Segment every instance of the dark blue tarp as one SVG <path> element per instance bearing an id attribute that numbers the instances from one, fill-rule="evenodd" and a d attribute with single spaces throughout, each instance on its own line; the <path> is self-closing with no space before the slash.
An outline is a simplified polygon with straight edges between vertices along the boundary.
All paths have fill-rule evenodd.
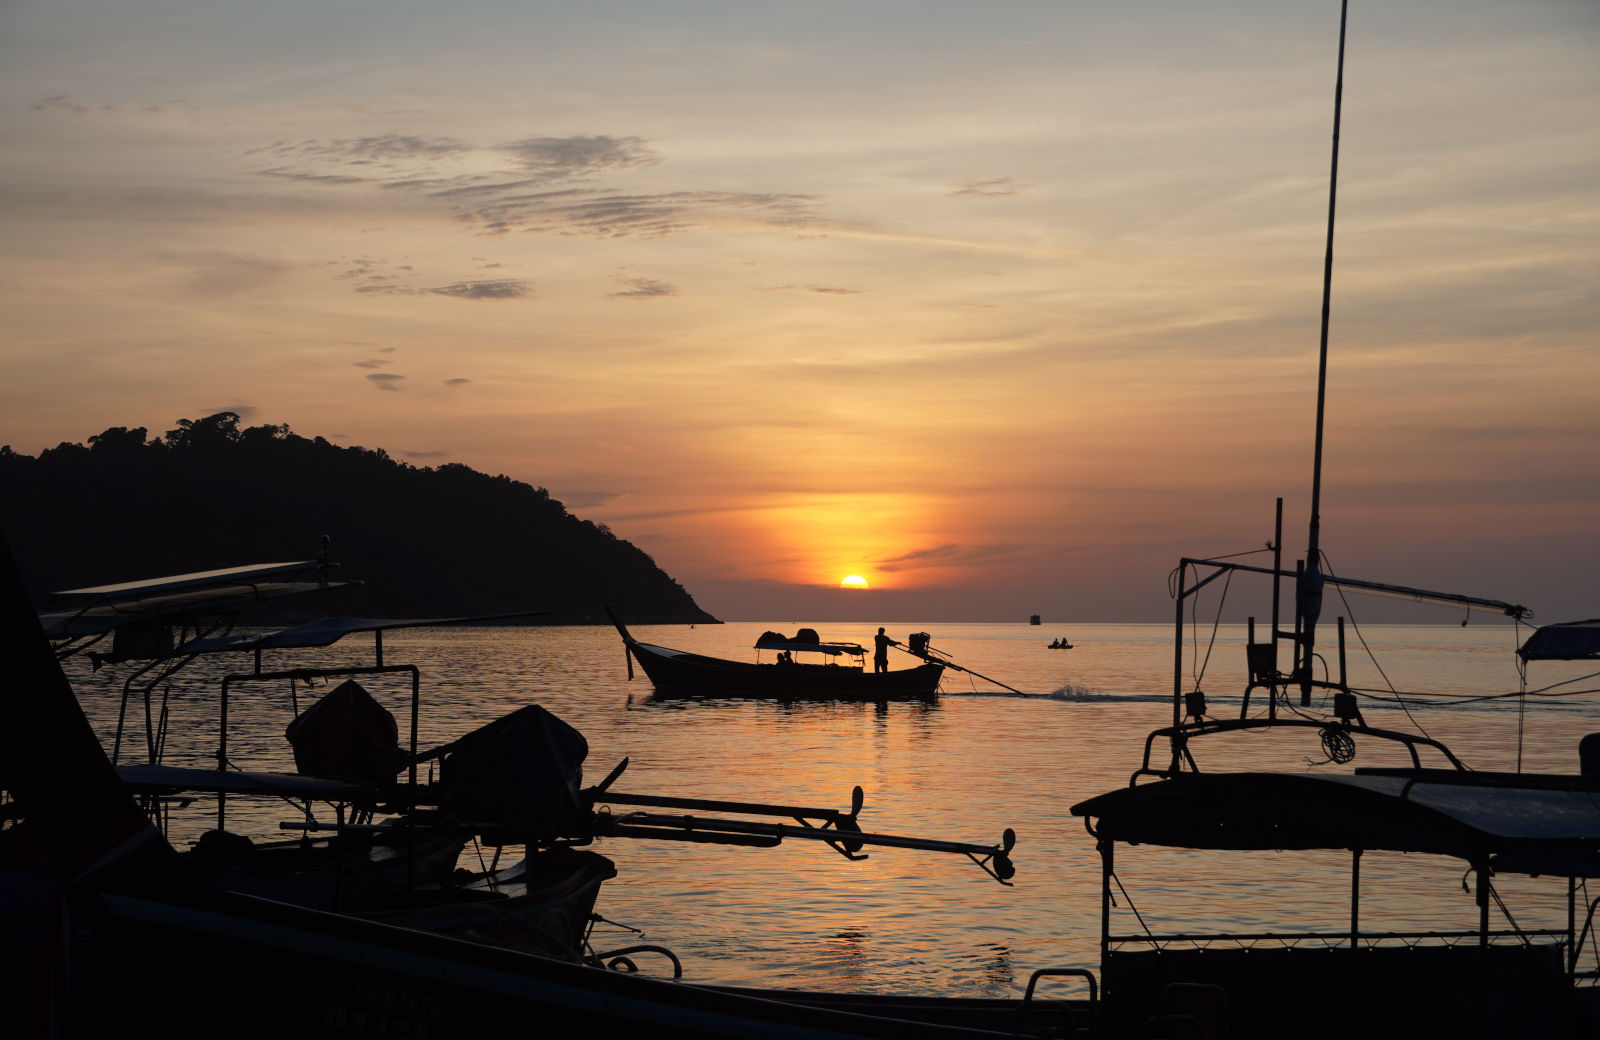
<path id="1" fill-rule="evenodd" d="M 382 785 L 394 782 L 397 773 L 408 764 L 409 756 L 399 746 L 396 718 L 354 680 L 347 680 L 300 714 L 289 725 L 284 733 L 293 748 L 297 772 L 303 775 L 340 778 Z"/>
<path id="2" fill-rule="evenodd" d="M 1525 660 L 1571 660 L 1600 659 L 1600 618 L 1543 626 L 1535 631 L 1517 652 Z"/>
<path id="3" fill-rule="evenodd" d="M 496 844 L 516 844 L 582 836 L 588 834 L 588 811 L 581 796 L 582 766 L 589 747 L 581 733 L 540 706 L 530 705 L 496 720 L 453 743 L 442 763 L 440 807 L 450 820 L 476 829 L 493 828 L 500 833 L 484 835 Z"/>

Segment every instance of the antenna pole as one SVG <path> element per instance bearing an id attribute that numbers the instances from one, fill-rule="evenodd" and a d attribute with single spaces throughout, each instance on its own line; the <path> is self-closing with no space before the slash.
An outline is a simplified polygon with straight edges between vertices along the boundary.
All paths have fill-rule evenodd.
<path id="1" fill-rule="evenodd" d="M 1329 196 L 1319 357 L 1312 493 L 1306 567 L 1297 590 L 1297 610 L 1302 622 L 1302 640 L 1299 666 L 1303 694 L 1309 692 L 1314 652 L 1314 634 L 1321 607 L 1322 579 L 1320 568 L 1320 502 L 1331 291 L 1343 74 L 1348 0 L 1341 0 L 1341 14 L 1336 81 Z"/>

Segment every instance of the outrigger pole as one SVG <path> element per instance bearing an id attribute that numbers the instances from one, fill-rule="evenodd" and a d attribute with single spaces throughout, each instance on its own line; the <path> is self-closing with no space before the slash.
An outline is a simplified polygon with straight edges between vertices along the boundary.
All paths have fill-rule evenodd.
<path id="1" fill-rule="evenodd" d="M 1009 886 L 1016 870 L 1008 856 L 1016 841 L 1015 831 L 1007 827 L 999 844 L 993 846 L 893 835 L 862 832 L 856 819 L 865 799 L 862 787 L 854 787 L 850 812 L 821 808 L 611 792 L 606 789 L 626 765 L 626 759 L 602 783 L 583 792 L 587 803 L 699 810 L 732 814 L 789 816 L 796 824 L 734 820 L 724 818 L 635 811 L 620 814 L 598 813 L 592 819 L 593 835 L 765 847 L 775 847 L 788 837 L 823 841 L 849 860 L 867 859 L 860 849 L 867 844 L 965 855 L 999 883 Z"/>
<path id="2" fill-rule="evenodd" d="M 1320 498 L 1328 349 L 1331 303 L 1331 289 L 1343 76 L 1348 0 L 1342 0 L 1336 82 L 1320 340 L 1312 489 L 1307 554 L 1304 567 L 1297 577 L 1296 604 L 1298 639 L 1296 669 L 1300 683 L 1302 704 L 1309 704 L 1314 661 L 1315 628 L 1320 615 L 1323 583 L 1320 568 Z"/>
<path id="3" fill-rule="evenodd" d="M 920 653 L 897 645 L 897 648 L 910 655 L 926 661 L 936 661 L 951 670 L 969 674 L 1012 692 L 1024 696 L 1023 692 L 1002 682 L 957 664 L 946 656 L 930 647 L 925 647 Z"/>

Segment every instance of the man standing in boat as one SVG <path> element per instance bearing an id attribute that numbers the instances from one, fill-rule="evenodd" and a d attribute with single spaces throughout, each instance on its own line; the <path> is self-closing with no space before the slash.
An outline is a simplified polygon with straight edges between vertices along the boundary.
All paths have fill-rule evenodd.
<path id="1" fill-rule="evenodd" d="M 901 644 L 886 635 L 884 627 L 880 627 L 875 637 L 874 669 L 875 673 L 883 673 L 888 671 L 888 656 L 887 651 L 890 646 L 900 646 Z"/>

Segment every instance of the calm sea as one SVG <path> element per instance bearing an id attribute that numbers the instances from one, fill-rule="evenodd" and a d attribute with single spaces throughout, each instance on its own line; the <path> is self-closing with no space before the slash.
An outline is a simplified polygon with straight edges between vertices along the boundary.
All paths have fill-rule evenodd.
<path id="1" fill-rule="evenodd" d="M 927 630 L 935 648 L 967 668 L 1024 692 L 1012 694 L 971 674 L 948 673 L 937 702 L 873 705 L 726 699 L 656 699 L 643 675 L 630 682 L 618 634 L 604 627 L 420 629 L 387 634 L 385 660 L 422 666 L 421 746 L 435 746 L 533 701 L 582 730 L 590 745 L 584 782 L 595 783 L 625 756 L 631 762 L 616 791 L 848 808 L 854 784 L 867 792 L 860 823 L 868 831 L 989 844 L 1014 827 L 1016 883 L 1004 888 L 959 856 L 886 848 L 851 863 L 821 844 L 792 840 L 773 850 L 611 839 L 597 845 L 621 873 L 601 891 L 598 913 L 645 936 L 602 925 L 595 938 L 602 947 L 648 942 L 673 948 L 693 980 L 734 984 L 967 995 L 1016 995 L 1035 968 L 1097 966 L 1099 861 L 1073 803 L 1129 781 L 1150 730 L 1171 721 L 1173 633 L 1165 626 L 885 623 L 894 637 Z M 1339 928 L 1346 922 L 1347 855 L 1202 854 L 1138 848 L 1119 855 L 1119 877 L 1144 920 L 1157 930 Z M 1577 771 L 1577 737 L 1600 726 L 1593 697 L 1508 699 L 1445 707 L 1408 695 L 1403 710 L 1390 701 L 1364 701 L 1369 723 L 1423 730 L 1445 741 L 1473 768 Z M 1518 635 L 1508 624 L 1467 627 L 1386 626 L 1362 632 L 1382 672 L 1353 637 L 1347 656 L 1355 684 L 1476 697 L 1522 689 L 1513 654 Z M 1477 920 L 1473 897 L 1461 887 L 1464 863 L 1370 853 L 1363 862 L 1363 925 L 1471 928 Z M 242 658 L 207 662 L 169 684 L 167 763 L 210 767 L 218 734 L 216 676 L 251 666 Z M 288 684 L 239 687 L 230 704 L 231 759 L 245 768 L 293 769 L 283 730 L 292 715 Z M 1186 646 L 1186 660 L 1209 659 L 1199 681 L 1217 715 L 1237 714 L 1243 671 L 1243 630 L 1227 626 Z M 792 622 L 634 628 L 640 640 L 744 661 L 760 631 L 800 627 Z M 109 750 L 125 672 L 72 659 L 69 674 Z M 366 659 L 373 639 L 359 635 L 325 652 L 268 655 L 265 668 Z M 1521 923 L 1565 920 L 1554 886 L 1504 879 L 1503 890 L 1536 906 Z M 1322 758 L 1314 736 L 1303 735 L 1249 763 L 1302 769 Z M 410 685 L 395 678 L 366 685 L 404 721 Z M 1525 681 L 1530 690 L 1580 676 L 1587 669 L 1536 663 Z M 294 812 L 279 804 L 231 818 L 238 829 L 259 823 L 263 836 Z M 123 761 L 143 760 L 144 705 L 131 704 Z M 873 626 L 811 623 L 827 639 L 869 642 Z M 1245 764 L 1225 748 L 1201 748 L 1202 767 Z M 201 814 L 173 831 L 180 846 L 211 823 Z M 1362 745 L 1355 766 L 1393 761 Z M 1138 928 L 1119 899 L 1119 930 Z M 1071 638 L 1071 651 L 1046 648 L 1057 635 Z"/>

